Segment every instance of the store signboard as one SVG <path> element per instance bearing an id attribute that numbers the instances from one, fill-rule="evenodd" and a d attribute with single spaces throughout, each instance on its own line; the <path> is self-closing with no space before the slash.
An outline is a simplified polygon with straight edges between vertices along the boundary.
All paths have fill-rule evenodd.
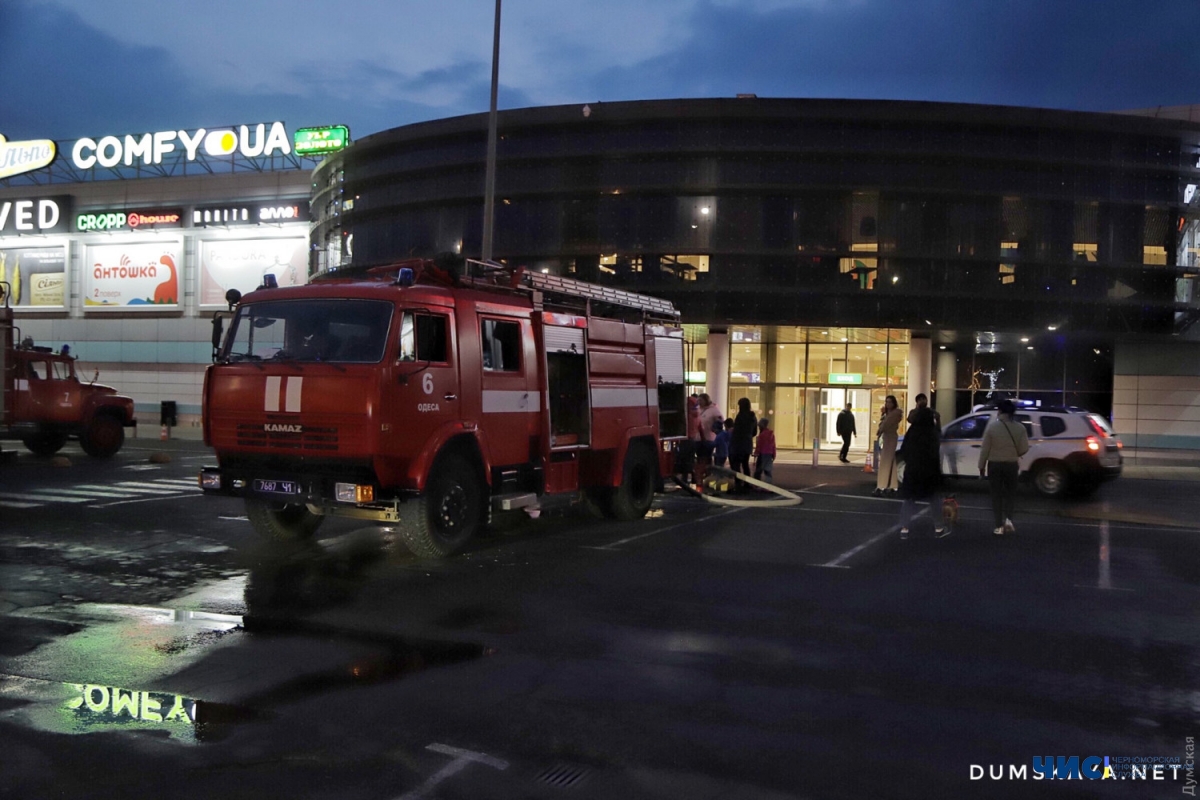
<path id="1" fill-rule="evenodd" d="M 264 274 L 274 274 L 279 287 L 305 284 L 307 277 L 308 240 L 304 237 L 285 238 L 230 240 L 205 240 L 200 243 L 199 302 L 201 307 L 226 307 L 225 294 L 230 289 L 235 289 L 244 294 L 252 291 L 262 284 Z"/>
<path id="2" fill-rule="evenodd" d="M 51 140 L 40 140 L 8 141 L 0 134 L 0 180 L 36 170 L 47 166 L 52 163 L 57 154 L 56 144 Z"/>
<path id="3" fill-rule="evenodd" d="M 43 247 L 11 247 L 0 248 L 0 282 L 8 283 L 10 290 L 9 305 L 17 309 L 52 309 L 65 307 L 66 271 L 66 252 L 63 246 Z"/>
<path id="4" fill-rule="evenodd" d="M 75 229 L 79 232 L 108 231 L 121 231 L 176 228 L 183 227 L 183 208 L 171 208 L 134 211 L 95 211 L 82 213 L 75 215 Z"/>
<path id="5" fill-rule="evenodd" d="M 348 127 L 343 125 L 305 128 L 297 129 L 294 133 L 293 145 L 296 155 L 322 155 L 339 151 L 345 148 L 350 142 Z"/>
<path id="6" fill-rule="evenodd" d="M 307 222 L 307 199 L 293 199 L 264 204 L 227 204 L 219 206 L 198 207 L 193 210 L 192 223 L 195 227 L 265 224 L 276 224 L 286 222 Z"/>
<path id="7" fill-rule="evenodd" d="M 63 233 L 68 232 L 72 199 L 69 195 L 24 199 L 0 200 L 0 236 Z"/>
<path id="8" fill-rule="evenodd" d="M 87 247 L 83 282 L 85 311 L 106 308 L 119 308 L 123 310 L 176 310 L 180 304 L 182 277 L 177 265 L 181 264 L 182 245 L 177 241 L 94 245 Z"/>
<path id="9" fill-rule="evenodd" d="M 168 153 L 182 152 L 186 161 L 239 154 L 247 158 L 291 154 L 292 148 L 282 121 L 209 130 L 202 128 L 191 130 L 163 131 L 119 136 L 109 135 L 97 139 L 86 137 L 75 141 L 71 153 L 72 164 L 78 169 L 107 168 L 160 165 Z"/>
<path id="10" fill-rule="evenodd" d="M 863 381 L 861 373 L 828 373 L 828 383 L 836 385 L 861 385 Z"/>

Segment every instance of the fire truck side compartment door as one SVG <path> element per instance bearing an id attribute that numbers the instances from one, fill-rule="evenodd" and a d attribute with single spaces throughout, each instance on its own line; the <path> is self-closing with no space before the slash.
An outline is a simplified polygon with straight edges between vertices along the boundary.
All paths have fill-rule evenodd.
<path id="1" fill-rule="evenodd" d="M 587 446 L 590 442 L 590 418 L 587 363 L 585 351 L 585 333 L 583 328 L 546 325 L 543 329 L 547 375 L 548 403 L 551 448 L 561 448 Z"/>

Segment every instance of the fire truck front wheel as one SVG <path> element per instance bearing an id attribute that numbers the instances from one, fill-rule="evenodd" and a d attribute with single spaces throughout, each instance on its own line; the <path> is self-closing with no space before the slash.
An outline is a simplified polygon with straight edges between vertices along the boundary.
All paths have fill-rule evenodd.
<path id="1" fill-rule="evenodd" d="M 300 541 L 310 539 L 325 518 L 321 515 L 313 514 L 304 504 L 286 504 L 247 497 L 245 503 L 247 517 L 256 531 L 265 538 L 277 541 Z"/>
<path id="2" fill-rule="evenodd" d="M 123 426 L 120 420 L 110 415 L 97 415 L 80 437 L 81 446 L 88 455 L 97 458 L 108 458 L 116 454 L 123 445 L 125 436 Z"/>
<path id="3" fill-rule="evenodd" d="M 652 505 L 655 488 L 658 479 L 657 464 L 652 450 L 644 444 L 635 443 L 630 446 L 625 459 L 621 483 L 611 495 L 610 504 L 612 515 L 615 519 L 626 521 L 643 518 Z"/>
<path id="4" fill-rule="evenodd" d="M 480 526 L 482 505 L 482 491 L 477 472 L 466 458 L 456 453 L 440 457 L 431 471 L 426 490 L 411 506 L 411 513 L 402 514 L 402 520 L 398 529 L 407 547 L 418 557 L 437 558 L 448 556 L 458 551 L 470 540 Z"/>

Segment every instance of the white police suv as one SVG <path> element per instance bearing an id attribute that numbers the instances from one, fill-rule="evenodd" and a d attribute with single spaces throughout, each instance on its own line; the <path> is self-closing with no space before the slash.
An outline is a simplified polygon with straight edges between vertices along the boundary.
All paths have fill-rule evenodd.
<path id="1" fill-rule="evenodd" d="M 1037 491 L 1046 496 L 1059 496 L 1069 491 L 1078 495 L 1093 492 L 1104 481 L 1118 477 L 1123 469 L 1122 442 L 1104 417 L 1079 408 L 1037 407 L 1017 400 L 1018 406 L 1013 418 L 1023 424 L 1028 434 L 1030 449 L 1020 460 L 1021 476 L 1030 478 Z M 998 413 L 994 405 L 984 405 L 943 427 L 941 453 L 943 474 L 948 477 L 979 478 L 978 462 L 984 428 Z"/>

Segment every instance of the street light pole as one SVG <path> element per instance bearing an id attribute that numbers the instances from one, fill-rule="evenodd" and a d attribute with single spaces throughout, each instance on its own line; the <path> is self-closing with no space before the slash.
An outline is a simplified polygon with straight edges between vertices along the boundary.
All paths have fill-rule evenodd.
<path id="1" fill-rule="evenodd" d="M 494 203 L 496 160 L 498 76 L 499 63 L 501 0 L 496 0 L 495 7 L 494 33 L 489 120 L 486 162 L 483 229 L 481 258 L 485 261 L 491 261 L 494 223 Z"/>

